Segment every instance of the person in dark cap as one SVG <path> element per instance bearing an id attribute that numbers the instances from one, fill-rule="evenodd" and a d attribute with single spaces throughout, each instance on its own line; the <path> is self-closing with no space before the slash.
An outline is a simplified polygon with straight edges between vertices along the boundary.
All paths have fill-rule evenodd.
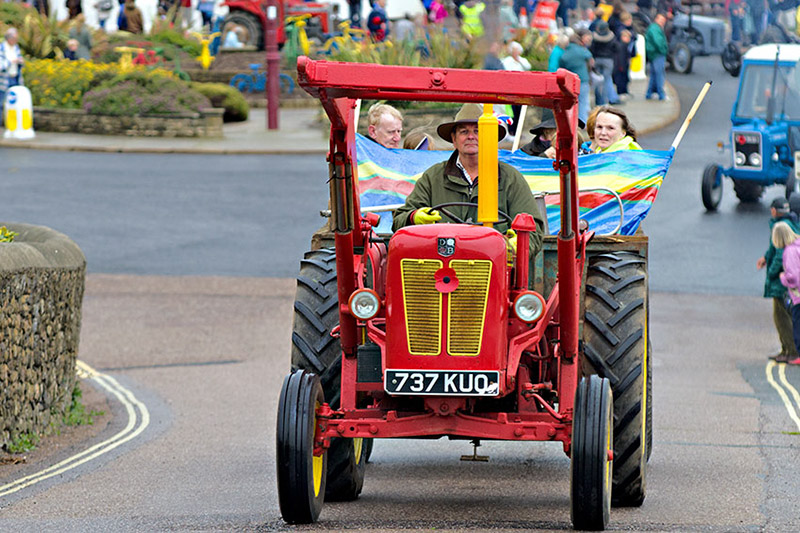
<path id="1" fill-rule="evenodd" d="M 552 145 L 557 129 L 552 110 L 545 108 L 542 111 L 541 122 L 530 129 L 530 133 L 534 136 L 532 140 L 520 148 L 523 152 L 536 157 L 542 157 L 555 158 L 555 149 Z M 585 125 L 583 121 L 579 119 L 578 126 L 580 129 L 584 129 Z"/>
<path id="2" fill-rule="evenodd" d="M 478 187 L 478 120 L 483 112 L 481 105 L 470 103 L 462 106 L 453 121 L 441 124 L 436 130 L 440 138 L 454 145 L 455 149 L 449 160 L 434 165 L 426 170 L 417 181 L 413 190 L 402 207 L 395 211 L 392 230 L 396 231 L 404 226 L 445 222 L 439 212 L 430 208 L 440 204 L 454 202 L 469 202 L 477 205 Z M 536 205 L 531 190 L 520 172 L 506 163 L 498 162 L 498 208 L 513 218 L 520 213 L 527 213 L 533 216 L 536 223 L 536 231 L 531 233 L 531 254 L 532 258 L 542 247 L 544 220 Z M 477 206 L 453 206 L 446 209 L 467 223 L 477 222 Z M 504 234 L 511 226 L 502 220 L 494 227 Z M 502 139 L 506 134 L 505 126 L 498 120 L 498 138 Z"/>
<path id="3" fill-rule="evenodd" d="M 770 208 L 771 216 L 770 223 L 770 238 L 768 250 L 757 262 L 757 269 L 762 269 L 766 267 L 766 275 L 764 297 L 773 299 L 773 318 L 781 345 L 781 351 L 769 357 L 777 362 L 786 362 L 798 358 L 798 353 L 794 342 L 791 315 L 786 305 L 787 290 L 780 281 L 780 275 L 783 270 L 783 249 L 775 247 L 771 236 L 774 225 L 779 222 L 786 222 L 795 233 L 800 233 L 800 226 L 796 215 L 791 211 L 788 200 L 784 197 L 777 197 L 772 202 Z"/>

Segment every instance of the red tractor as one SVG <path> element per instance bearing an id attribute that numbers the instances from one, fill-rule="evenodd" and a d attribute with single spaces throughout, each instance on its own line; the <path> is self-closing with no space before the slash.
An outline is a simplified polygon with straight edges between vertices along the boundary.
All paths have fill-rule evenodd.
<path id="1" fill-rule="evenodd" d="M 604 529 L 612 506 L 640 506 L 644 500 L 646 466 L 651 437 L 651 380 L 648 331 L 647 237 L 643 235 L 602 237 L 585 228 L 578 219 L 577 118 L 578 77 L 569 72 L 535 73 L 406 67 L 313 61 L 301 56 L 298 61 L 298 83 L 320 100 L 331 122 L 329 162 L 330 201 L 334 248 L 309 251 L 301 267 L 295 304 L 292 368 L 281 389 L 277 427 L 277 479 L 281 514 L 287 523 L 316 522 L 324 500 L 354 500 L 360 494 L 373 438 L 447 438 L 469 440 L 558 441 L 571 459 L 571 516 L 576 529 Z M 520 245 L 509 258 L 505 237 L 491 226 L 499 217 L 491 186 L 480 189 L 479 204 L 495 207 L 483 224 L 438 224 L 404 227 L 385 239 L 373 233 L 379 215 L 360 210 L 355 145 L 354 111 L 357 99 L 440 101 L 530 105 L 552 109 L 558 126 L 555 166 L 560 181 L 560 232 L 546 237 L 543 250 L 530 262 L 527 233 L 536 229 L 532 216 L 521 214 L 512 221 Z"/>
<path id="2" fill-rule="evenodd" d="M 245 46 L 253 46 L 260 50 L 265 50 L 266 7 L 268 3 L 264 0 L 226 0 L 221 4 L 229 8 L 229 12 L 224 20 L 222 30 L 223 34 L 235 24 L 244 30 L 241 40 Z M 309 2 L 301 0 L 282 0 L 277 2 L 278 10 L 277 17 L 278 21 L 283 21 L 288 17 L 305 14 L 310 14 L 305 30 L 309 39 L 315 39 L 322 43 L 331 31 L 332 11 L 332 4 L 324 2 Z M 278 26 L 278 33 L 277 38 L 279 46 L 283 45 L 287 39 L 284 24 L 280 22 Z"/>

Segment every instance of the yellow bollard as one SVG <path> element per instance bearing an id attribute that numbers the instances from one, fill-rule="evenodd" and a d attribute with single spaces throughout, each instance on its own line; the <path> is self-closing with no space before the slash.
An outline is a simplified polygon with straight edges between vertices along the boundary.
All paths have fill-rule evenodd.
<path id="1" fill-rule="evenodd" d="M 498 141 L 498 120 L 493 111 L 493 105 L 484 103 L 484 111 L 478 121 L 479 135 L 479 169 L 478 174 L 480 182 L 478 192 L 478 221 L 487 227 L 493 227 L 494 223 L 498 221 Z"/>

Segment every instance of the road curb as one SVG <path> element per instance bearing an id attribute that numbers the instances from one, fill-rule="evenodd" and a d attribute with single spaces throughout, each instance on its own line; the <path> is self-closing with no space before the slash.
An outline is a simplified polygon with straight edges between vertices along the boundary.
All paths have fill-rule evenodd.
<path id="1" fill-rule="evenodd" d="M 296 148 L 270 147 L 267 141 L 264 148 L 222 148 L 189 146 L 149 147 L 125 146 L 116 143 L 111 145 L 69 144 L 51 144 L 39 142 L 35 139 L 27 140 L 0 139 L 0 147 L 39 150 L 104 153 L 159 154 L 242 155 L 325 155 L 328 151 L 327 141 L 323 147 L 312 148 L 299 146 Z M 646 135 L 666 128 L 680 117 L 681 107 L 677 92 L 671 84 L 666 83 L 665 87 L 668 95 L 672 102 L 671 108 L 664 118 L 664 121 L 658 124 L 638 129 L 638 135 Z M 86 135 L 85 139 L 91 139 L 91 135 Z M 170 142 L 167 138 L 162 142 Z"/>

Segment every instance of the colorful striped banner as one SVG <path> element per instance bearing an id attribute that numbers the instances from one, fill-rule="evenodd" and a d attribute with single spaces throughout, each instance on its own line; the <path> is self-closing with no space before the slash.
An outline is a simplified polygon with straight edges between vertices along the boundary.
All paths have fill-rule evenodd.
<path id="1" fill-rule="evenodd" d="M 579 189 L 605 188 L 615 191 L 621 198 L 624 210 L 622 225 L 618 233 L 631 236 L 647 215 L 672 161 L 674 150 L 665 151 L 644 150 L 585 155 L 578 158 Z M 427 168 L 450 157 L 451 151 L 439 151 L 388 149 L 361 135 L 356 136 L 361 207 L 374 207 L 403 203 L 412 190 L 417 179 Z M 530 156 L 520 151 L 499 150 L 499 159 L 517 168 L 525 177 L 533 192 L 559 192 L 558 173 L 553 169 L 552 160 Z M 619 204 L 611 193 L 600 191 L 581 192 L 579 203 L 580 217 L 588 222 L 591 229 L 598 233 L 610 233 L 620 223 Z M 548 224 L 552 234 L 556 234 L 560 226 L 559 194 L 546 196 Z M 378 233 L 391 233 L 391 214 L 383 213 Z"/>

